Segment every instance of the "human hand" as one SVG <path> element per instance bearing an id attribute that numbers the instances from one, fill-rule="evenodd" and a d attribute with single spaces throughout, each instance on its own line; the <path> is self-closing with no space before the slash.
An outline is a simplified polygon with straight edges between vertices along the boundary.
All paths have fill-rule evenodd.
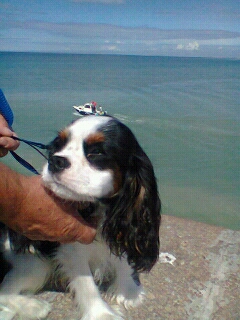
<path id="1" fill-rule="evenodd" d="M 0 157 L 1 157 L 5 156 L 8 152 L 8 151 L 17 149 L 19 145 L 19 141 L 13 139 L 10 137 L 16 136 L 16 135 L 9 127 L 6 121 L 2 115 L 0 113 Z"/>
<path id="2" fill-rule="evenodd" d="M 11 170 L 13 175 L 17 175 L 17 179 L 14 178 L 14 187 L 10 181 L 8 190 L 5 191 L 9 193 L 15 194 L 13 203 L 9 203 L 5 204 L 7 215 L 1 219 L 8 227 L 20 233 L 33 240 L 40 240 L 57 241 L 63 243 L 67 243 L 77 241 L 86 244 L 90 243 L 94 240 L 96 233 L 95 227 L 89 225 L 83 218 L 79 216 L 76 203 L 72 202 L 67 202 L 54 196 L 44 187 L 40 176 L 27 177 L 19 174 Z M 17 184 L 17 190 L 16 187 L 16 180 Z"/>

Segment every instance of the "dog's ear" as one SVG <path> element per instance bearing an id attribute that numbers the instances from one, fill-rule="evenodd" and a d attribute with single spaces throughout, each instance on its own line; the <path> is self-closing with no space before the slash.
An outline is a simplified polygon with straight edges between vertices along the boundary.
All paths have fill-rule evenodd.
<path id="1" fill-rule="evenodd" d="M 137 271 L 149 271 L 158 259 L 159 253 L 159 237 L 160 215 L 161 203 L 158 193 L 156 180 L 151 162 L 137 142 L 135 152 L 129 156 L 129 163 L 125 165 L 126 170 L 124 176 L 123 186 L 119 192 L 112 198 L 107 207 L 106 219 L 103 228 L 103 235 L 109 246 L 112 252 L 119 256 L 126 256 L 130 265 Z"/>

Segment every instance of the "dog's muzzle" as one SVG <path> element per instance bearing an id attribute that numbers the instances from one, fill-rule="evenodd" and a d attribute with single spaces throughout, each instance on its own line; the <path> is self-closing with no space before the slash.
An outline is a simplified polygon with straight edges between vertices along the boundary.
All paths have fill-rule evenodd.
<path id="1" fill-rule="evenodd" d="M 64 170 L 65 169 L 69 168 L 71 165 L 71 164 L 67 158 L 59 156 L 50 156 L 48 162 L 48 168 L 50 172 L 54 173 L 58 173 Z"/>

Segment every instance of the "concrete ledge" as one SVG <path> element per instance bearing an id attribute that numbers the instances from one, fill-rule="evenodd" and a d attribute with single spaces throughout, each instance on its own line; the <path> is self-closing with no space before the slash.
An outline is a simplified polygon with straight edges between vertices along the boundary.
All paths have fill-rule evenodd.
<path id="1" fill-rule="evenodd" d="M 141 276 L 141 280 L 147 292 L 147 298 L 143 305 L 137 309 L 126 312 L 126 319 L 139 320 L 209 320 L 240 320 L 240 275 L 239 271 L 240 263 L 240 231 L 228 230 L 192 221 L 164 215 L 161 230 L 161 258 L 150 274 Z M 47 319 L 52 320 L 66 319 L 71 320 L 77 320 L 77 315 L 69 294 L 50 292 L 44 292 L 38 297 L 51 302 L 53 308 Z"/>

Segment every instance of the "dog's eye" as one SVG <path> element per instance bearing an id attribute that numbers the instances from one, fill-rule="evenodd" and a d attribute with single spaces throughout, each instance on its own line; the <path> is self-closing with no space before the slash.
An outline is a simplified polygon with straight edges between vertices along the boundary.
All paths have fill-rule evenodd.
<path id="1" fill-rule="evenodd" d="M 91 157 L 92 156 L 100 156 L 105 154 L 104 150 L 103 149 L 102 144 L 94 144 L 92 145 L 88 145 L 87 150 L 87 158 Z"/>
<path id="2" fill-rule="evenodd" d="M 83 146 L 86 159 L 87 159 L 91 166 L 93 166 L 98 169 L 100 170 L 104 170 L 115 167 L 115 163 L 113 159 L 112 158 L 111 153 L 107 148 L 104 142 L 100 142 L 88 144 L 86 141 Z"/>

